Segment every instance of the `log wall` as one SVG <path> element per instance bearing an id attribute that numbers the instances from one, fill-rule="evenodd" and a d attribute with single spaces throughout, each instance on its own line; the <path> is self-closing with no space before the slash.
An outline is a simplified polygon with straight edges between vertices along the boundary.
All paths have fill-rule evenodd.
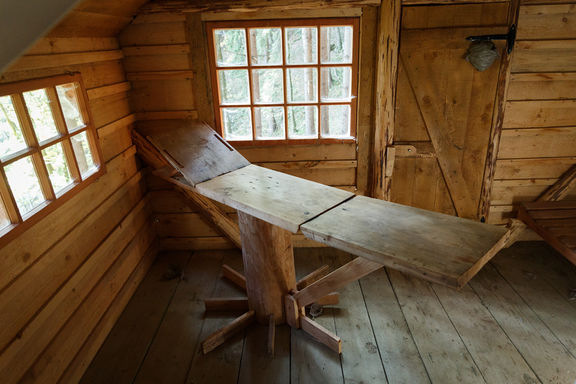
<path id="1" fill-rule="evenodd" d="M 129 84 L 126 79 L 121 61 L 123 54 L 114 35 L 130 21 L 129 15 L 142 1 L 105 1 L 85 1 L 68 17 L 32 48 L 0 77 L 1 82 L 17 81 L 71 72 L 80 72 L 88 92 L 90 108 L 102 148 L 107 170 L 105 174 L 5 246 L 0 251 L 0 376 L 2 383 L 29 382 L 77 382 L 101 344 L 155 257 L 155 235 L 146 185 L 138 164 L 130 134 L 135 118 L 128 101 Z"/>
<path id="2" fill-rule="evenodd" d="M 523 201 L 533 201 L 576 162 L 576 2 L 559 4 L 542 4 L 531 0 L 520 5 L 517 41 L 511 64 L 511 74 L 507 96 L 503 127 L 491 195 L 488 222 L 498 224 L 504 223 L 509 217 L 515 217 L 518 204 Z M 567 199 L 576 199 L 575 190 Z"/>
<path id="3" fill-rule="evenodd" d="M 214 121 L 203 21 L 210 19 L 235 18 L 240 14 L 227 14 L 204 12 L 183 13 L 175 12 L 148 12 L 144 9 L 122 33 L 119 39 L 125 57 L 124 64 L 128 78 L 132 84 L 131 97 L 132 107 L 138 120 L 180 118 L 199 118 L 210 123 Z M 265 17 L 316 17 L 362 15 L 360 65 L 364 64 L 360 82 L 360 98 L 365 98 L 359 104 L 358 138 L 359 144 L 284 145 L 249 147 L 238 147 L 239 151 L 252 163 L 325 184 L 364 194 L 367 189 L 369 146 L 372 129 L 371 109 L 372 103 L 372 85 L 374 56 L 373 43 L 376 33 L 377 15 L 375 6 L 340 10 L 327 8 L 322 10 L 281 12 L 267 11 Z M 197 209 L 175 193 L 171 186 L 152 177 L 149 184 L 154 215 L 162 245 L 168 249 L 207 249 L 233 247 L 209 222 L 202 218 Z M 300 235 L 295 235 L 295 245 L 320 245 L 307 239 Z M 243 12 L 241 18 L 250 18 L 250 12 Z M 236 212 L 228 209 L 230 215 L 236 220 Z"/>

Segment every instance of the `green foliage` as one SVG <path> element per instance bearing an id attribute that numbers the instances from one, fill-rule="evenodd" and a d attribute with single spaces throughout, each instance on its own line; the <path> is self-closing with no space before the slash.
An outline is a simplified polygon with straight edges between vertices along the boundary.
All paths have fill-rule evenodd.
<path id="1" fill-rule="evenodd" d="M 230 139 L 242 140 L 251 139 L 251 123 L 250 108 L 222 108 L 222 118 L 226 137 Z"/>
<path id="2" fill-rule="evenodd" d="M 215 31 L 215 37 L 216 59 L 218 66 L 243 66 L 247 65 L 246 38 L 244 29 L 220 29 Z"/>
<path id="3" fill-rule="evenodd" d="M 225 105 L 276 104 L 302 104 L 318 102 L 319 97 L 323 102 L 349 102 L 351 94 L 351 66 L 322 66 L 321 73 L 315 68 L 289 67 L 295 65 L 313 65 L 318 63 L 319 57 L 322 64 L 352 64 L 352 42 L 353 28 L 349 26 L 323 26 L 319 27 L 284 27 L 284 48 L 281 28 L 218 29 L 214 31 L 217 65 L 221 68 L 234 66 L 248 67 L 248 59 L 253 66 L 289 66 L 284 70 L 280 68 L 252 68 L 229 70 L 221 69 L 217 70 L 222 118 L 226 138 L 236 140 L 252 140 L 252 123 L 258 139 L 284 138 L 284 127 L 286 121 L 290 138 L 317 138 L 320 123 L 323 137 L 348 137 L 350 133 L 350 106 L 322 106 L 322 118 L 319 122 L 318 107 L 299 105 L 286 106 L 287 116 L 284 107 L 272 107 L 232 108 Z M 318 76 L 321 77 L 321 90 L 318 89 Z M 286 62 L 282 63 L 284 49 Z M 247 48 L 248 44 L 251 50 L 248 55 Z M 283 93 L 286 86 L 286 97 Z"/>
<path id="4" fill-rule="evenodd" d="M 73 181 L 71 177 L 61 144 L 58 143 L 43 150 L 42 154 L 53 188 L 56 193 L 60 191 L 67 186 Z"/>
<path id="5" fill-rule="evenodd" d="M 30 157 L 26 157 L 6 166 L 5 170 L 8 181 L 15 198 L 19 210 L 21 214 L 26 214 L 32 210 L 44 201 L 44 197 Z"/>
<path id="6" fill-rule="evenodd" d="M 257 138 L 262 139 L 275 139 L 284 138 L 285 133 L 284 130 L 284 107 L 264 107 L 262 108 L 255 108 L 256 132 Z"/>
<path id="7" fill-rule="evenodd" d="M 0 157 L 16 152 L 25 148 L 26 144 L 18 121 L 16 113 L 12 104 L 10 96 L 0 97 Z"/>
<path id="8" fill-rule="evenodd" d="M 250 100 L 248 78 L 248 70 L 220 70 L 218 73 L 220 92 L 221 102 L 223 104 L 249 104 Z"/>
<path id="9" fill-rule="evenodd" d="M 90 173 L 95 167 L 94 160 L 90 148 L 86 132 L 85 131 L 71 137 L 71 141 L 74 152 L 79 166 L 80 172 L 83 176 Z"/>
<path id="10" fill-rule="evenodd" d="M 39 141 L 43 141 L 52 138 L 58 134 L 50 106 L 50 102 L 44 89 L 37 90 L 23 93 L 27 108 L 36 134 Z"/>
<path id="11" fill-rule="evenodd" d="M 251 42 L 251 61 L 253 65 L 282 65 L 282 33 L 280 28 L 257 28 L 250 30 Z"/>

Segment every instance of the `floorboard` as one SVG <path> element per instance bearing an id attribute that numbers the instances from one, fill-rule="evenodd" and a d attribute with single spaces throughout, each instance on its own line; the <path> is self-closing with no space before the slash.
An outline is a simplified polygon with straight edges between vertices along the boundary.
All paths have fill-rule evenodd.
<path id="1" fill-rule="evenodd" d="M 545 383 L 571 383 L 576 381 L 576 360 L 546 325 L 498 272 L 492 265 L 487 265 L 476 277 L 471 283 L 472 288 L 478 294 L 493 316 L 498 322 L 540 380 Z M 572 332 L 576 332 L 575 327 Z"/>
<path id="2" fill-rule="evenodd" d="M 301 384 L 344 383 L 340 357 L 336 354 L 319 343 L 313 340 L 309 337 L 301 330 L 291 329 L 291 382 Z M 327 253 L 320 252 L 318 249 L 307 249 L 295 255 L 296 275 L 298 279 L 326 264 L 330 265 L 333 261 L 331 257 L 326 257 Z M 333 308 L 325 308 L 323 314 L 316 319 L 322 326 L 335 333 L 334 313 L 337 310 Z"/>
<path id="3" fill-rule="evenodd" d="M 366 306 L 369 314 L 379 350 L 386 372 L 389 383 L 422 384 L 430 383 L 430 379 L 399 304 L 385 269 L 381 269 L 360 280 Z"/>
<path id="4" fill-rule="evenodd" d="M 211 294 L 219 276 L 222 259 L 221 255 L 205 254 L 200 257 L 192 256 L 181 275 L 175 278 L 180 281 L 159 328 L 136 378 L 135 383 L 139 384 L 158 383 L 173 383 L 184 382 L 188 371 L 189 363 L 194 355 L 194 351 L 198 348 L 200 340 L 200 331 L 204 314 L 204 304 L 202 299 Z M 195 274 L 196 269 L 204 272 L 199 276 Z"/>
<path id="5" fill-rule="evenodd" d="M 543 243 L 521 243 L 503 251 L 463 289 L 458 291 L 405 275 L 396 271 L 382 269 L 341 290 L 340 305 L 325 309 L 316 321 L 343 338 L 343 353 L 340 357 L 299 330 L 292 330 L 284 325 L 276 327 L 275 357 L 267 355 L 267 326 L 253 326 L 206 356 L 200 352 L 200 340 L 237 317 L 240 313 L 204 313 L 202 297 L 243 296 L 243 291 L 221 277 L 220 269 L 223 262 L 242 271 L 241 254 L 237 251 L 182 252 L 161 255 L 132 299 L 84 376 L 83 383 L 238 383 L 242 384 L 277 383 L 437 383 L 441 384 L 480 383 L 576 383 L 576 302 L 571 299 L 571 290 L 576 289 L 576 268 Z M 350 255 L 328 248 L 298 249 L 295 258 L 298 278 L 325 264 L 334 269 L 351 259 Z M 179 267 L 183 273 L 175 275 Z"/>
<path id="6" fill-rule="evenodd" d="M 473 359 L 434 292 L 430 284 L 420 279 L 405 275 L 397 271 L 389 270 L 389 274 L 400 304 L 422 358 L 433 382 L 444 383 L 486 383 Z"/>
<path id="7" fill-rule="evenodd" d="M 174 275 L 175 271 L 182 270 L 189 261 L 191 252 L 175 252 L 168 254 L 160 254 L 148 273 L 141 283 L 103 345 L 80 381 L 87 384 L 96 383 L 130 383 L 134 380 L 160 325 L 180 280 Z"/>
<path id="8" fill-rule="evenodd" d="M 225 326 L 241 315 L 243 312 L 209 312 L 205 314 L 198 345 L 194 351 L 194 355 L 186 383 L 192 384 L 225 383 L 236 383 L 238 377 L 244 344 L 244 331 L 231 338 L 226 344 L 219 347 L 207 354 L 203 354 L 200 348 L 200 342 L 214 332 Z M 222 297 L 245 296 L 245 293 L 227 280 L 216 278 L 216 287 L 210 297 Z M 223 263 L 228 265 L 240 272 L 242 263 L 239 251 L 224 253 Z M 204 273 L 200 267 L 197 271 L 197 275 Z"/>
<path id="9" fill-rule="evenodd" d="M 358 282 L 354 282 L 340 290 L 340 302 L 338 306 L 340 309 L 335 317 L 335 326 L 336 332 L 342 339 L 342 349 L 351 352 L 342 355 L 342 370 L 345 383 L 356 382 L 357 378 L 362 377 L 365 382 L 374 383 L 388 383 L 386 376 L 369 316 L 360 286 Z M 334 267 L 342 265 L 349 261 L 349 257 L 340 254 Z"/>

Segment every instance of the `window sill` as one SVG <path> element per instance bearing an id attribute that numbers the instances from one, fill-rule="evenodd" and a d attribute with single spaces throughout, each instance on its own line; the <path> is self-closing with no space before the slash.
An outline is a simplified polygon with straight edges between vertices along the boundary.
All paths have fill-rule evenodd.
<path id="1" fill-rule="evenodd" d="M 352 138 L 332 139 L 328 138 L 316 139 L 299 139 L 277 140 L 227 140 L 228 143 L 235 147 L 259 147 L 283 145 L 308 145 L 331 144 L 349 144 L 356 143 L 356 138 Z"/>

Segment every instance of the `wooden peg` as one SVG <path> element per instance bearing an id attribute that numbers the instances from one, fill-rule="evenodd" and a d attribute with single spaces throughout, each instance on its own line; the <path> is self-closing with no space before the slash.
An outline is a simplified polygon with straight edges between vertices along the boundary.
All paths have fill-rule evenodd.
<path id="1" fill-rule="evenodd" d="M 313 338 L 317 341 L 325 345 L 332 350 L 340 354 L 342 353 L 342 347 L 341 338 L 336 335 L 316 322 L 305 316 L 300 319 L 302 330 L 309 334 Z"/>
<path id="2" fill-rule="evenodd" d="M 275 318 L 273 314 L 272 313 L 269 317 L 268 341 L 268 353 L 272 358 L 274 357 L 275 341 L 275 337 L 276 325 Z"/>
<path id="3" fill-rule="evenodd" d="M 249 311 L 237 318 L 228 325 L 215 332 L 206 338 L 202 343 L 202 349 L 204 354 L 206 354 L 224 343 L 229 339 L 236 333 L 244 329 L 251 324 L 254 320 L 254 311 Z"/>
<path id="4" fill-rule="evenodd" d="M 246 280 L 244 276 L 229 266 L 225 264 L 222 267 L 222 273 L 223 277 L 227 279 L 245 291 L 246 289 Z"/>

